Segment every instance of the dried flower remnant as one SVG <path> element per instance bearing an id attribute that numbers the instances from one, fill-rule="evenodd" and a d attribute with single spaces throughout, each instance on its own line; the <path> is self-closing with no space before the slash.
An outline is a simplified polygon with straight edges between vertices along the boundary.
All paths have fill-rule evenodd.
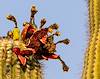
<path id="1" fill-rule="evenodd" d="M 69 68 L 65 63 L 60 56 L 60 55 L 55 54 L 57 50 L 56 47 L 57 44 L 59 43 L 63 43 L 67 45 L 69 44 L 69 39 L 67 39 L 61 40 L 55 43 L 54 41 L 54 37 L 56 36 L 60 36 L 60 32 L 58 31 L 59 25 L 56 23 L 53 24 L 48 27 L 42 27 L 46 24 L 46 20 L 45 18 L 41 19 L 39 28 L 37 28 L 37 25 L 35 23 L 35 15 L 37 12 L 37 10 L 35 6 L 32 6 L 31 10 L 30 21 L 31 22 L 24 22 L 22 26 L 23 26 L 23 28 L 20 35 L 20 30 L 17 25 L 17 22 L 15 16 L 11 15 L 8 15 L 6 18 L 11 21 L 14 22 L 15 26 L 12 30 L 7 32 L 7 36 L 4 36 L 0 38 L 0 72 L 0 79 L 34 79 L 43 79 L 42 77 L 41 66 L 42 68 L 40 61 L 44 60 L 55 59 L 53 60 L 57 59 L 61 62 L 63 71 L 64 71 L 68 72 Z"/>

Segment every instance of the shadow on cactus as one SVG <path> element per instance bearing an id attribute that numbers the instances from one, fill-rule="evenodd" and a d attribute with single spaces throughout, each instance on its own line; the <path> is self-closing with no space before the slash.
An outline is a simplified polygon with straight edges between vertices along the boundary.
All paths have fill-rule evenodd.
<path id="1" fill-rule="evenodd" d="M 37 12 L 38 12 L 35 6 L 32 6 L 31 11 L 30 21 L 28 22 L 24 22 L 23 24 L 23 28 L 20 36 L 20 30 L 17 26 L 17 22 L 15 17 L 13 15 L 9 15 L 8 14 L 7 19 L 14 22 L 15 26 L 11 32 L 10 30 L 7 34 L 7 38 L 13 40 L 13 42 L 17 42 L 15 46 L 14 45 L 12 49 L 14 56 L 15 54 L 17 58 L 16 59 L 12 65 L 13 67 L 18 61 L 20 62 L 20 66 L 23 71 L 25 72 L 28 64 L 30 66 L 30 70 L 34 69 L 36 65 L 37 66 L 40 67 L 39 63 L 38 65 L 34 64 L 34 62 L 40 63 L 39 62 L 39 61 L 44 60 L 54 59 L 58 59 L 61 63 L 62 65 L 63 71 L 68 71 L 69 69 L 69 68 L 61 58 L 59 55 L 55 54 L 56 50 L 56 45 L 60 43 L 62 43 L 66 45 L 68 45 L 70 41 L 70 40 L 66 38 L 67 39 L 61 40 L 55 43 L 54 41 L 54 37 L 56 36 L 60 36 L 60 32 L 58 31 L 59 25 L 55 23 L 46 28 L 44 28 L 45 23 L 46 25 L 46 20 L 44 17 L 40 22 L 40 26 L 38 29 L 37 26 L 34 21 L 35 21 L 35 17 L 34 17 Z M 21 45 L 17 45 L 19 41 L 22 43 L 22 47 Z"/>

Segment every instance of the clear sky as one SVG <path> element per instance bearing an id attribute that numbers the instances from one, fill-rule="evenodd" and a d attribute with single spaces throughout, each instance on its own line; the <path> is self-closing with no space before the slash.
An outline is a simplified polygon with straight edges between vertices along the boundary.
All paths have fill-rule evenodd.
<path id="1" fill-rule="evenodd" d="M 57 54 L 61 55 L 62 58 L 70 68 L 69 72 L 63 72 L 62 67 L 59 61 L 55 60 L 51 60 L 47 61 L 44 62 L 44 74 L 45 79 L 81 79 L 81 78 L 83 63 L 84 54 L 86 47 L 88 35 L 87 30 L 88 32 L 87 23 L 87 4 L 85 0 L 0 0 L 0 35 L 5 35 L 7 31 L 13 28 L 14 24 L 11 22 L 7 21 L 5 17 L 9 14 L 16 16 L 18 22 L 18 26 L 22 29 L 22 23 L 25 21 L 29 21 L 30 9 L 33 4 L 37 6 L 38 12 L 36 15 L 36 23 L 39 27 L 39 23 L 41 19 L 41 18 L 45 17 L 47 19 L 47 23 L 46 26 L 48 26 L 51 24 L 55 23 L 55 22 L 59 24 L 60 26 L 59 31 L 61 32 L 61 36 L 57 38 L 57 36 L 55 40 L 55 41 L 66 38 L 69 38 L 71 41 L 69 45 L 67 46 L 61 44 L 57 46 Z"/>

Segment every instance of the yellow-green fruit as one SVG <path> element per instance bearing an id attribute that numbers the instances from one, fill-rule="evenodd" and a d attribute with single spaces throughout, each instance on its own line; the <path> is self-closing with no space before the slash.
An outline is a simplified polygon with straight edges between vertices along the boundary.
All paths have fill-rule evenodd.
<path id="1" fill-rule="evenodd" d="M 34 66 L 32 70 L 30 67 L 30 65 L 25 65 L 27 66 L 26 71 L 23 71 L 20 65 L 20 61 L 19 63 L 17 56 L 16 57 L 15 53 L 12 52 L 12 48 L 17 46 L 21 49 L 25 49 L 26 48 L 24 44 L 22 43 L 24 42 L 18 41 L 14 41 L 11 39 L 3 38 L 1 39 L 0 40 L 0 79 L 43 79 L 42 76 L 43 76 L 42 72 L 41 65 L 39 62 L 35 62 L 34 60 L 33 64 L 34 62 Z"/>

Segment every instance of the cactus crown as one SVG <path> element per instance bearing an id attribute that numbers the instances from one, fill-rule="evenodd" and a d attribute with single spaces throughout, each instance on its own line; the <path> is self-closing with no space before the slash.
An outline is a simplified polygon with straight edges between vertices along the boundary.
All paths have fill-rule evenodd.
<path id="1" fill-rule="evenodd" d="M 37 12 L 37 10 L 35 6 L 32 6 L 31 11 L 30 22 L 24 22 L 23 25 L 24 27 L 20 36 L 20 29 L 18 28 L 16 19 L 13 15 L 9 15 L 8 14 L 7 19 L 14 22 L 15 23 L 15 27 L 11 30 L 13 31 L 8 31 L 7 36 L 7 38 L 3 38 L 3 40 L 0 39 L 0 42 L 2 41 L 3 43 L 3 45 L 0 43 L 0 52 L 4 52 L 5 53 L 0 53 L 0 57 L 1 55 L 5 55 L 4 59 L 1 61 L 1 58 L 0 61 L 3 63 L 2 67 L 1 68 L 1 63 L 0 66 L 1 69 L 4 66 L 4 70 L 0 69 L 0 74 L 6 72 L 3 74 L 5 74 L 7 79 L 14 79 L 14 75 L 15 77 L 15 79 L 33 79 L 34 76 L 32 74 L 35 72 L 35 74 L 37 73 L 41 73 L 41 64 L 39 62 L 40 60 L 57 59 L 62 63 L 64 72 L 65 71 L 68 71 L 69 68 L 68 67 L 60 57 L 59 55 L 55 54 L 56 50 L 56 44 L 59 43 L 69 44 L 69 40 L 67 39 L 59 41 L 56 43 L 54 41 L 54 35 L 59 36 L 60 36 L 60 32 L 58 32 L 59 25 L 55 23 L 46 28 L 42 28 L 45 23 L 46 23 L 46 19 L 43 18 L 40 23 L 41 23 L 40 28 L 35 27 L 34 23 L 32 23 L 32 21 L 34 22 L 34 16 Z M 0 78 L 1 79 L 3 79 L 4 78 L 0 75 Z M 53 31 L 54 30 L 57 32 L 53 33 Z M 37 72 L 34 71 L 35 69 Z M 6 50 L 3 49 L 7 48 L 6 49 Z M 13 74 L 14 73 L 16 74 Z M 25 74 L 22 74 L 23 73 Z"/>

